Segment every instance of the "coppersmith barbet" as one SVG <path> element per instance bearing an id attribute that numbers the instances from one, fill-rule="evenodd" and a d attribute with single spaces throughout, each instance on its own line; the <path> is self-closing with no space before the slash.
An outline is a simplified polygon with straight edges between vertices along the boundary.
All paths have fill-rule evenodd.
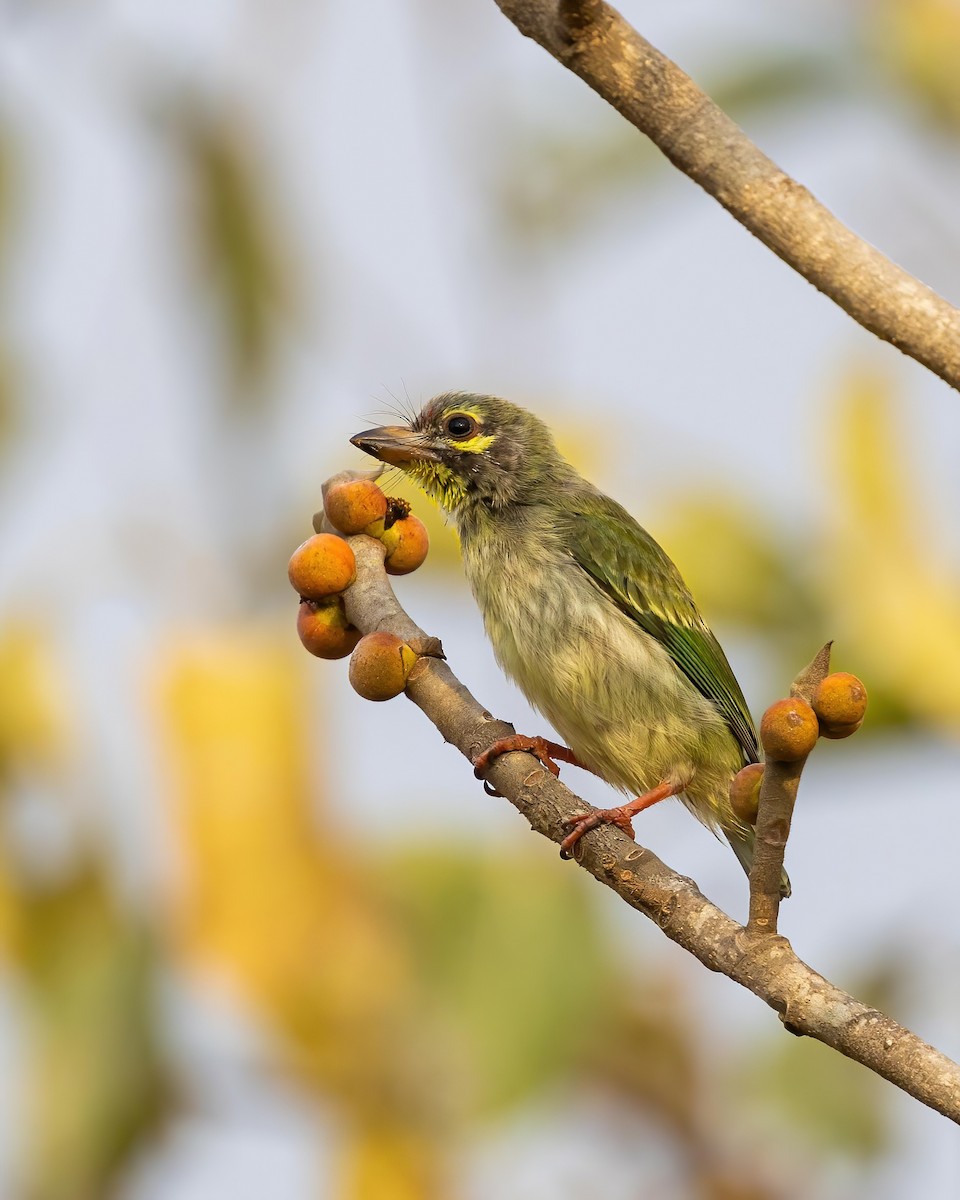
<path id="1" fill-rule="evenodd" d="M 631 816 L 673 794 L 709 828 L 723 834 L 747 872 L 753 857 L 754 831 L 735 816 L 728 796 L 732 778 L 744 765 L 759 761 L 759 742 L 744 696 L 720 645 L 707 626 L 676 567 L 649 533 L 622 507 L 581 476 L 558 452 L 548 428 L 538 417 L 505 399 L 449 392 L 433 398 L 409 424 L 377 428 L 355 435 L 353 444 L 382 461 L 402 467 L 453 520 L 459 533 L 465 570 L 499 664 L 565 740 L 568 750 L 534 737 L 509 739 L 495 749 L 529 748 L 546 762 L 559 757 L 583 766 L 635 799 L 617 808 L 593 811 L 574 824 L 562 847 L 567 854 L 582 835 L 603 821 L 614 821 L 632 835 Z M 488 753 L 478 765 L 482 771 L 492 759 Z"/>

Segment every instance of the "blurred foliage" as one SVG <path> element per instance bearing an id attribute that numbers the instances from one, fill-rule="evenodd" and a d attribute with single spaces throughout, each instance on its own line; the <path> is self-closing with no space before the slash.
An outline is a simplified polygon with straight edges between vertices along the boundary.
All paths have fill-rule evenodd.
<path id="1" fill-rule="evenodd" d="M 524 241 L 535 238 L 552 244 L 588 224 L 599 208 L 627 184 L 634 189 L 662 179 L 660 168 L 668 162 L 654 145 L 619 117 L 603 113 L 596 126 L 584 131 L 559 131 L 555 122 L 542 129 L 520 127 L 498 157 L 498 179 L 496 185 L 504 231 L 513 239 Z M 844 58 L 825 46 L 821 51 L 772 51 L 729 66 L 724 77 L 703 86 L 716 103 L 735 119 L 742 120 L 753 115 L 767 115 L 812 95 L 822 100 L 846 87 Z"/>
<path id="2" fill-rule="evenodd" d="M 825 483 L 833 499 L 818 561 L 822 564 L 821 599 L 846 662 L 862 664 L 862 676 L 870 681 L 871 699 L 885 702 L 868 715 L 867 728 L 886 712 L 894 717 L 901 710 L 915 720 L 955 732 L 960 726 L 960 568 L 947 564 L 933 534 L 938 522 L 925 512 L 918 482 L 925 477 L 920 462 L 910 462 L 910 451 L 896 414 L 899 406 L 887 377 L 860 373 L 847 379 L 834 403 L 834 436 L 826 441 L 833 451 Z"/>
<path id="3" fill-rule="evenodd" d="M 585 908 L 580 880 L 521 858 L 504 860 L 444 847 L 380 862 L 337 835 L 334 817 L 310 810 L 305 656 L 290 643 L 248 632 L 180 646 L 165 654 L 161 700 L 169 733 L 184 859 L 182 889 L 175 906 L 178 941 L 191 956 L 227 970 L 243 992 L 283 1035 L 288 1061 L 307 1082 L 338 1099 L 354 1126 L 343 1171 L 364 1196 L 368 1176 L 393 1175 L 398 1196 L 405 1194 L 404 1175 L 440 1177 L 451 1131 L 482 1114 L 516 1102 L 571 1067 L 583 1039 L 575 1032 L 601 1004 L 609 967 L 592 911 Z"/>
<path id="4" fill-rule="evenodd" d="M 876 1075 L 818 1042 L 803 1038 L 784 1037 L 779 1033 L 758 1038 L 741 1063 L 735 1065 L 728 1089 L 745 1097 L 745 1107 L 766 1134 L 791 1130 L 799 1154 L 809 1153 L 820 1157 L 837 1155 L 869 1164 L 888 1150 L 895 1135 L 891 1119 L 891 1091 Z M 849 991 L 865 1003 L 895 1016 L 902 1005 L 900 981 L 910 975 L 909 957 L 895 945 L 877 950 L 871 965 L 849 984 Z"/>
<path id="5" fill-rule="evenodd" d="M 13 623 L 0 630 L 0 828 L 0 953 L 12 972 L 23 1017 L 26 1079 L 18 1169 L 23 1200 L 92 1200 L 107 1195 L 133 1150 L 154 1133 L 167 1104 L 167 1091 L 155 1027 L 152 994 L 156 959 L 154 945 L 142 922 L 110 889 L 105 854 L 75 844 L 71 863 L 53 870 L 33 861 L 16 826 L 14 797 L 21 782 L 59 779 L 71 756 L 72 714 L 64 702 L 62 669 L 41 629 L 24 623 Z M 57 804 L 53 815 L 65 824 L 69 814 Z"/>
<path id="6" fill-rule="evenodd" d="M 609 1089 L 617 1106 L 658 1129 L 673 1142 L 689 1179 L 687 1195 L 730 1200 L 762 1200 L 790 1194 L 819 1194 L 819 1180 L 830 1162 L 858 1161 L 865 1166 L 881 1157 L 890 1144 L 890 1089 L 872 1073 L 812 1040 L 784 1037 L 782 1031 L 740 1041 L 719 1052 L 703 1048 L 703 1020 L 684 981 L 661 967 L 656 976 L 615 994 L 606 1025 L 608 1036 L 597 1042 L 587 1077 Z M 889 1011 L 897 1011 L 891 982 L 906 969 L 899 954 L 881 954 L 871 971 L 853 985 L 854 994 Z M 803 1162 L 810 1153 L 816 1154 L 814 1171 Z M 808 1191 L 797 1190 L 795 1184 L 805 1176 Z"/>
<path id="7" fill-rule="evenodd" d="M 39 628 L 21 622 L 8 622 L 0 631 L 0 804 L 0 817 L 6 822 L 9 796 L 19 779 L 34 769 L 48 767 L 61 757 L 67 715 L 61 704 L 56 664 Z M 8 954 L 19 934 L 20 900 L 13 873 L 18 858 L 4 837 L 2 861 L 0 865 L 0 953 Z"/>
<path id="8" fill-rule="evenodd" d="M 643 1110 L 646 1117 L 682 1139 L 696 1138 L 702 1116 L 700 1108 L 708 1065 L 697 1044 L 696 1022 L 682 983 L 665 971 L 611 997 L 608 1025 L 618 1036 L 596 1042 L 590 1071 L 621 1096 Z"/>
<path id="9" fill-rule="evenodd" d="M 761 1098 L 764 1121 L 769 1124 L 775 1115 L 779 1134 L 789 1129 L 794 1140 L 808 1143 L 811 1153 L 821 1157 L 838 1152 L 857 1158 L 874 1159 L 889 1147 L 890 1128 L 883 1084 L 865 1068 L 816 1041 L 780 1037 L 757 1049 L 755 1058 L 745 1073 L 741 1086 L 752 1095 Z"/>
<path id="10" fill-rule="evenodd" d="M 863 373 L 847 376 L 831 404 L 821 439 L 827 450 L 822 487 L 821 525 L 790 533 L 771 524 L 763 513 L 730 495 L 721 484 L 701 492 L 684 492 L 666 502 L 656 533 L 675 559 L 710 620 L 736 624 L 762 635 L 780 678 L 789 678 L 827 637 L 835 640 L 835 666 L 855 671 L 866 681 L 871 698 L 865 731 L 911 722 L 956 732 L 960 716 L 960 568 L 946 564 L 941 547 L 923 532 L 937 528 L 936 514 L 926 512 L 917 482 L 924 476 L 919 463 L 910 463 L 908 446 L 897 417 L 902 408 L 887 377 Z"/>
<path id="11" fill-rule="evenodd" d="M 606 1022 L 613 962 L 580 878 L 555 870 L 551 856 L 481 851 L 450 845 L 417 848 L 387 868 L 396 911 L 404 920 L 421 990 L 416 1010 L 438 1037 L 448 1040 L 447 1058 L 463 1076 L 456 1089 L 469 1120 L 492 1115 L 570 1073 Z"/>
<path id="12" fill-rule="evenodd" d="M 17 402 L 17 373 L 8 350 L 0 339 L 0 453 L 4 452 L 8 447 L 18 427 L 20 414 Z"/>
<path id="13" fill-rule="evenodd" d="M 48 638 L 40 625 L 22 620 L 8 620 L 0 628 L 0 785 L 14 772 L 42 764 L 49 768 L 60 756 L 69 733 L 70 715 L 65 704 L 60 668 Z"/>
<path id="14" fill-rule="evenodd" d="M 283 322 L 291 318 L 297 307 L 297 289 L 293 268 L 294 256 L 275 209 L 275 189 L 270 186 L 268 164 L 249 123 L 241 122 L 239 110 L 215 111 L 198 103 L 182 100 L 174 109 L 171 124 L 186 170 L 192 194 L 193 244 L 198 263 L 205 270 L 219 309 L 225 349 L 232 380 L 231 398 L 245 407 L 265 405 L 269 395 L 270 370 L 275 360 Z"/>
<path id="15" fill-rule="evenodd" d="M 337 838 L 333 818 L 311 811 L 306 657 L 289 637 L 238 629 L 170 647 L 163 657 L 160 699 L 174 773 L 173 792 L 183 855 L 182 885 L 173 908 L 177 943 L 191 957 L 226 971 L 239 990 L 281 1035 L 286 1061 L 304 1082 L 337 1099 L 348 1125 L 343 1173 L 359 1190 L 341 1194 L 363 1196 L 367 1177 L 394 1174 L 397 1196 L 418 1194 L 424 1178 L 440 1172 L 441 1144 L 433 1118 L 437 1095 L 430 1081 L 431 1043 L 413 1021 L 414 988 L 408 956 L 394 917 L 371 884 L 369 863 Z"/>
<path id="16" fill-rule="evenodd" d="M 376 1029 L 407 985 L 405 964 L 393 946 L 391 926 L 386 914 L 366 899 L 366 890 L 347 857 L 335 854 L 327 836 L 321 837 L 308 803 L 310 772 L 304 714 L 309 711 L 305 665 L 297 661 L 298 647 L 271 634 L 240 629 L 172 647 L 164 657 L 163 709 L 174 776 L 175 813 L 184 851 L 182 887 L 175 907 L 177 941 L 191 957 L 228 963 L 254 1000 L 273 1011 L 297 1045 L 296 1063 L 304 1071 L 330 1080 L 374 1064 L 345 1059 L 344 1027 Z M 379 988 L 369 989 L 363 980 L 375 978 Z"/>
<path id="17" fill-rule="evenodd" d="M 627 1121 L 649 1124 L 673 1144 L 686 1185 L 682 1194 L 712 1200 L 776 1200 L 784 1194 L 774 1173 L 766 1170 L 759 1155 L 735 1154 L 731 1123 L 718 1119 L 712 1100 L 726 1090 L 721 1082 L 722 1059 L 704 1050 L 701 1026 L 684 982 L 662 969 L 655 976 L 617 994 L 606 1040 L 598 1043 L 588 1076 L 610 1092 L 614 1105 Z"/>
<path id="18" fill-rule="evenodd" d="M 17 918 L 11 956 L 26 1009 L 29 1063 L 22 1188 L 24 1200 L 96 1200 L 107 1195 L 137 1148 L 154 1136 L 168 1108 L 169 1091 L 153 1008 L 156 954 L 154 943 L 140 922 L 110 891 L 101 860 L 89 854 L 73 868 L 67 879 L 44 885 L 21 884 L 16 888 Z"/>
<path id="19" fill-rule="evenodd" d="M 351 1128 L 346 1132 L 341 1150 L 340 1170 L 336 1178 L 334 1195 L 345 1200 L 430 1200 L 451 1195 L 438 1160 L 445 1157 L 441 1147 L 410 1131 L 403 1115 L 399 1112 L 392 1122 L 388 1117 Z"/>
<path id="20" fill-rule="evenodd" d="M 954 135 L 960 132 L 960 5 L 957 0 L 877 0 L 868 10 L 870 19 L 866 24 L 866 35 L 881 64 L 920 106 L 922 111 L 946 131 Z"/>
<path id="21" fill-rule="evenodd" d="M 658 526 L 658 535 L 690 584 L 691 590 L 711 620 L 737 624 L 758 631 L 776 645 L 785 662 L 810 651 L 810 634 L 815 638 L 819 604 L 803 565 L 810 560 L 803 546 L 785 542 L 783 530 L 767 515 L 717 481 L 713 487 L 688 488 L 664 505 L 664 515 Z"/>

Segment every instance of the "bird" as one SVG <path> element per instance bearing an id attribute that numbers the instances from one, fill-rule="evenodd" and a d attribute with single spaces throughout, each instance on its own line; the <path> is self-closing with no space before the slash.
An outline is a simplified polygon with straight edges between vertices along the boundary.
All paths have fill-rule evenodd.
<path id="1" fill-rule="evenodd" d="M 749 876 L 754 850 L 754 829 L 736 816 L 730 801 L 730 783 L 743 766 L 761 761 L 759 740 L 744 695 L 723 650 L 704 620 L 677 567 L 653 537 L 622 506 L 587 480 L 561 455 L 544 420 L 509 400 L 487 395 L 448 391 L 433 398 L 407 423 L 369 429 L 350 438 L 351 444 L 382 462 L 400 468 L 446 513 L 458 532 L 465 572 L 499 665 L 566 743 L 519 735 L 501 740 L 475 761 L 481 778 L 499 753 L 528 749 L 557 775 L 559 760 L 583 767 L 632 800 L 574 818 L 561 845 L 562 857 L 571 857 L 579 840 L 599 824 L 615 823 L 632 837 L 634 815 L 673 795 L 708 828 L 726 839 Z M 789 896 L 789 881 L 784 873 L 780 891 Z"/>

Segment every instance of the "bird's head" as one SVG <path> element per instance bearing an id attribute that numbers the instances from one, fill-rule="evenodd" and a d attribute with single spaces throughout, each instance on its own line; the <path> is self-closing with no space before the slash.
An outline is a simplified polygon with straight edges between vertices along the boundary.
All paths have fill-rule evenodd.
<path id="1" fill-rule="evenodd" d="M 510 505 L 536 503 L 554 486 L 568 478 L 572 470 L 557 452 L 548 428 L 537 416 L 499 397 L 447 392 L 430 400 L 409 425 L 386 426 L 365 431 L 350 439 L 353 445 L 388 464 L 399 466 L 448 512 L 457 517 L 470 507 L 501 510 Z"/>

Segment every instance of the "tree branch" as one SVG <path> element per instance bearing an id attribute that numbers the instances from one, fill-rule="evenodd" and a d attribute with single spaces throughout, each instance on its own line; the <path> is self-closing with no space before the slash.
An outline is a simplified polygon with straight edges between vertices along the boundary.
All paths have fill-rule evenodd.
<path id="1" fill-rule="evenodd" d="M 904 1027 L 834 986 L 797 957 L 788 940 L 774 934 L 746 930 L 702 895 L 693 882 L 670 869 L 649 850 L 635 843 L 615 826 L 603 826 L 586 834 L 578 845 L 578 863 L 660 927 L 665 934 L 711 969 L 741 984 L 776 1010 L 787 1029 L 796 1034 L 811 1036 L 873 1070 L 925 1104 L 960 1124 L 960 1067 Z M 511 726 L 490 716 L 439 657 L 423 657 L 414 665 L 407 682 L 407 695 L 470 762 L 497 740 L 514 732 Z M 588 807 L 528 754 L 514 751 L 496 759 L 487 777 L 539 833 L 559 844 L 566 832 L 561 822 Z M 383 567 L 383 544 L 362 534 L 348 539 L 357 559 L 357 579 L 343 596 L 349 620 L 364 633 L 386 629 L 408 642 L 437 647 L 400 607 Z"/>
<path id="2" fill-rule="evenodd" d="M 763 243 L 868 330 L 924 365 L 952 386 L 960 390 L 960 311 L 851 231 L 805 189 L 765 156 L 747 136 L 679 67 L 650 44 L 610 5 L 598 0 L 499 0 L 498 7 L 522 31 L 578 76 L 659 147 L 669 160 L 710 194 Z"/>

